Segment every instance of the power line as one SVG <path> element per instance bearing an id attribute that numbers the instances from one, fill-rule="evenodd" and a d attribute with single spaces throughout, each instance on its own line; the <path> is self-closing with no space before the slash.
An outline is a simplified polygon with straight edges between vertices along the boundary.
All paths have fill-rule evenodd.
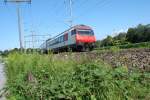
<path id="1" fill-rule="evenodd" d="M 35 26 L 33 15 L 33 11 L 31 6 L 30 8 L 29 12 L 30 11 L 28 15 L 29 15 L 30 19 L 31 20 L 29 20 L 31 24 L 29 28 L 29 31 L 30 35 L 27 35 L 23 38 L 25 38 L 24 41 L 26 49 L 27 47 L 38 48 L 40 42 L 36 42 L 39 41 L 41 41 L 40 36 L 42 37 L 45 35 L 38 35 L 37 30 L 38 30 L 37 26 Z M 46 34 L 45 36 L 47 36 Z M 28 38 L 28 42 L 27 40 Z M 43 40 L 42 41 L 43 43 Z"/>
<path id="2" fill-rule="evenodd" d="M 94 5 L 92 5 L 94 6 L 87 9 L 78 16 L 79 17 L 83 15 L 84 14 L 86 13 L 84 12 L 89 12 L 90 10 L 94 10 L 91 8 L 95 8 L 99 3 L 98 2 Z M 100 3 L 101 5 L 101 3 L 105 2 L 105 0 L 101 0 Z M 83 7 L 82 6 L 82 8 L 83 8 Z"/>
<path id="3" fill-rule="evenodd" d="M 56 2 L 55 6 L 52 8 L 56 8 L 54 9 L 49 11 L 53 11 L 52 15 L 58 16 L 58 13 L 59 15 L 62 10 L 62 7 L 64 2 L 61 1 L 63 0 L 59 0 L 59 2 Z"/>
<path id="4" fill-rule="evenodd" d="M 25 48 L 31 48 L 32 46 L 33 50 L 35 48 L 39 48 L 42 43 L 51 37 L 52 36 L 48 34 L 46 35 L 38 35 L 33 34 L 25 36 L 25 42 L 24 40 L 25 46 Z"/>
<path id="5" fill-rule="evenodd" d="M 79 6 L 81 9 L 84 3 L 84 5 L 89 2 L 89 0 L 84 0 L 78 5 L 77 9 Z"/>
<path id="6" fill-rule="evenodd" d="M 102 0 L 98 2 L 94 5 L 92 6 L 94 7 L 91 7 L 79 15 L 76 19 L 84 15 L 85 13 L 90 11 L 93 10 L 92 8 L 98 7 L 101 8 L 108 4 L 110 1 L 111 0 Z M 95 10 L 93 11 L 91 12 L 93 13 L 95 11 L 97 11 Z"/>
<path id="7" fill-rule="evenodd" d="M 69 27 L 72 27 L 73 23 L 73 0 L 65 0 L 64 3 L 64 4 L 66 7 L 67 11 L 69 15 L 69 19 L 65 22 L 69 23 Z M 68 2 L 67 3 L 67 1 L 68 1 Z"/>

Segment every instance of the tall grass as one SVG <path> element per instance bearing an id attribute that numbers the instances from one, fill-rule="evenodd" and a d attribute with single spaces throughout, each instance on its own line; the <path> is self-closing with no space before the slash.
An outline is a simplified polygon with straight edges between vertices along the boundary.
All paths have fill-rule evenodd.
<path id="1" fill-rule="evenodd" d="M 7 98 L 10 100 L 51 100 L 49 99 L 56 100 L 60 99 L 81 100 L 128 100 L 126 99 L 133 100 L 146 100 L 150 99 L 149 93 L 150 87 L 149 81 L 150 83 L 150 74 L 145 72 L 144 74 L 139 71 L 131 72 L 125 67 L 121 67 L 113 69 L 108 65 L 104 63 L 97 59 L 97 60 L 88 59 L 84 57 L 80 57 L 80 60 L 77 58 L 66 55 L 57 57 L 51 54 L 47 55 L 31 54 L 24 54 L 14 53 L 9 55 L 7 61 L 6 66 L 7 82 L 8 94 Z"/>

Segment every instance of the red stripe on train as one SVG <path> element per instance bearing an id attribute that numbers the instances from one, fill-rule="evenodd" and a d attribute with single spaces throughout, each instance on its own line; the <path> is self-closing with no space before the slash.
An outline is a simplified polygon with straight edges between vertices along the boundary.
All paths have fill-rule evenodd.
<path id="1" fill-rule="evenodd" d="M 91 43 L 96 42 L 96 40 L 95 36 L 84 36 L 77 34 L 76 35 L 76 42 L 79 43 L 79 42 L 86 43 Z"/>

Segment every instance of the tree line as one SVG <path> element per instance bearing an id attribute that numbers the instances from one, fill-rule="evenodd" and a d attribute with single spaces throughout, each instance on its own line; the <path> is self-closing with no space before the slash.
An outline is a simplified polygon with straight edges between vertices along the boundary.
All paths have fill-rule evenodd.
<path id="1" fill-rule="evenodd" d="M 133 43 L 147 42 L 150 41 L 150 24 L 145 25 L 139 24 L 139 25 L 133 28 L 129 28 L 127 32 L 121 32 L 117 35 L 113 37 L 112 36 L 108 36 L 104 39 L 102 40 L 98 40 L 96 43 L 96 47 L 112 46 L 121 45 Z"/>
<path id="2" fill-rule="evenodd" d="M 24 49 L 22 50 L 18 48 L 13 48 L 15 49 L 8 50 L 0 51 L 0 56 L 7 56 L 12 53 L 16 52 L 20 53 L 25 52 L 23 53 L 31 54 L 36 52 L 37 53 L 42 54 L 42 50 L 38 49 L 34 49 L 30 48 Z"/>

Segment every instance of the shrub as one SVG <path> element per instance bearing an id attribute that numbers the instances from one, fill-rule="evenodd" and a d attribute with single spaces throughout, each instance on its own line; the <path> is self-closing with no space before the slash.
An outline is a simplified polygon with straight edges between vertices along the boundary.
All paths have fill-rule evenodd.
<path id="1" fill-rule="evenodd" d="M 8 78 L 7 82 L 7 86 L 9 93 L 7 98 L 11 100 L 47 100 L 51 99 L 55 100 L 62 99 L 85 100 L 106 100 L 104 99 L 110 100 L 114 100 L 141 99 L 149 99 L 148 94 L 149 96 L 150 84 L 149 86 L 150 73 L 142 73 L 138 71 L 134 71 L 130 73 L 126 67 L 120 67 L 113 69 L 109 66 L 105 64 L 98 61 L 93 61 L 85 60 L 81 63 L 79 63 L 74 59 L 68 58 L 68 60 L 55 59 L 54 55 L 50 54 L 49 55 L 29 54 L 21 54 L 15 53 L 9 55 L 7 60 L 6 73 Z"/>

